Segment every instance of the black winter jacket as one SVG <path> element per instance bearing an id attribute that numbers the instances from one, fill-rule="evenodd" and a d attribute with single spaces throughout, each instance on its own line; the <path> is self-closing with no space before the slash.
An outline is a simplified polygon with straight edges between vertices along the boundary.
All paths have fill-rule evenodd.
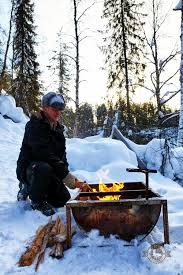
<path id="1" fill-rule="evenodd" d="M 68 168 L 68 163 L 66 157 L 65 138 L 63 132 L 64 128 L 61 124 L 57 123 L 56 129 L 51 129 L 50 123 L 45 116 L 43 112 L 36 115 L 32 115 L 29 122 L 26 124 L 24 136 L 22 143 L 22 145 L 17 163 L 17 176 L 18 180 L 22 182 L 26 182 L 26 169 L 32 161 L 41 161 L 46 162 L 52 166 L 57 177 L 61 180 L 66 177 L 69 171 Z"/>

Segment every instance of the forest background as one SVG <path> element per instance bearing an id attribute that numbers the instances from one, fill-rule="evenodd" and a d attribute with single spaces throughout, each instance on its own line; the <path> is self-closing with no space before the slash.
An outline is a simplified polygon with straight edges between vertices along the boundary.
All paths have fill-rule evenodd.
<path id="1" fill-rule="evenodd" d="M 100 133 L 106 127 L 105 134 L 109 135 L 112 124 L 116 124 L 118 128 L 136 142 L 144 143 L 153 137 L 165 137 L 169 139 L 174 147 L 177 142 L 180 102 L 180 84 L 179 80 L 180 54 L 180 33 L 181 13 L 173 11 L 177 3 L 173 1 L 156 0 L 146 1 L 121 0 L 111 1 L 72 0 L 68 1 L 45 1 L 15 0 L 10 1 L 0 0 L 1 29 L 0 54 L 1 88 L 14 97 L 18 106 L 22 107 L 27 115 L 39 108 L 41 95 L 48 91 L 57 91 L 65 95 L 67 102 L 67 108 L 63 115 L 63 122 L 66 126 L 68 136 L 84 137 Z"/>

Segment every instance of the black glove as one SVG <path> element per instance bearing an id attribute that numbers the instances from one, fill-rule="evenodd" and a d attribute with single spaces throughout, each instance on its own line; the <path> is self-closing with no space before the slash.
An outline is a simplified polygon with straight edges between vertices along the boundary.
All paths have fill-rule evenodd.
<path id="1" fill-rule="evenodd" d="M 54 162 L 52 165 L 53 168 L 57 177 L 61 180 L 62 180 L 66 177 L 69 172 L 67 165 L 64 165 L 66 164 L 62 161 L 56 161 L 58 162 Z"/>

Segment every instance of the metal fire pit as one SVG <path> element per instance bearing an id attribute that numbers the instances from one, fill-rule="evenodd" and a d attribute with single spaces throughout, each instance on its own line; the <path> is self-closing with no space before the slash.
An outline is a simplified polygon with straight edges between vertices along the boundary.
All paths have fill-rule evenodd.
<path id="1" fill-rule="evenodd" d="M 150 172 L 155 173 L 156 171 L 152 170 L 130 169 L 126 170 L 130 172 L 143 172 L 145 175 L 145 184 L 141 182 L 125 182 L 122 190 L 115 192 L 81 192 L 73 199 L 66 203 L 67 231 L 67 244 L 68 248 L 71 247 L 71 208 L 75 220 L 79 227 L 89 232 L 92 229 L 98 229 L 100 233 L 105 236 L 112 234 L 116 235 L 120 238 L 129 241 L 140 235 L 148 235 L 157 223 L 162 207 L 163 211 L 164 239 L 164 243 L 169 243 L 168 217 L 167 206 L 167 200 L 164 199 L 158 194 L 149 189 L 149 181 L 148 176 Z M 107 195 L 120 195 L 119 200 L 100 200 L 96 197 L 103 197 Z M 99 191 L 99 184 L 89 185 Z"/>

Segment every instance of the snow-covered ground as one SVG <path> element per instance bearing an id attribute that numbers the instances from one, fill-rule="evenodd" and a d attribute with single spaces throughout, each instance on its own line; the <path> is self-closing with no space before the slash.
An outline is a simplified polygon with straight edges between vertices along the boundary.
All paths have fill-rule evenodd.
<path id="1" fill-rule="evenodd" d="M 72 248 L 64 252 L 64 258 L 60 260 L 53 259 L 46 254 L 44 262 L 39 267 L 37 274 L 65 274 L 80 275 L 88 274 L 92 275 L 139 274 L 183 274 L 183 263 L 182 259 L 183 251 L 183 188 L 175 182 L 157 173 L 150 175 L 150 186 L 155 191 L 164 196 L 168 200 L 170 235 L 171 244 L 165 246 L 165 251 L 171 255 L 161 263 L 153 263 L 145 255 L 151 244 L 163 241 L 162 215 L 160 218 L 157 225 L 147 238 L 138 245 L 138 241 L 132 242 L 133 246 L 125 246 L 126 242 L 118 239 L 112 236 L 108 239 L 99 236 L 98 232 L 94 230 L 89 233 L 82 232 L 77 228 L 77 232 L 72 241 Z M 47 223 L 48 219 L 39 212 L 31 210 L 29 206 L 25 203 L 15 201 L 18 189 L 18 183 L 15 172 L 16 168 L 16 162 L 19 152 L 24 131 L 25 123 L 27 119 L 20 110 L 15 107 L 15 103 L 12 98 L 0 96 L 0 212 L 0 275 L 15 274 L 35 274 L 34 269 L 34 265 L 22 268 L 16 266 L 20 256 L 24 251 L 27 244 L 35 233 L 36 229 L 41 225 Z M 144 176 L 138 173 L 130 173 L 126 172 L 126 167 L 136 167 L 137 163 L 135 154 L 126 147 L 122 142 L 98 136 L 81 139 L 67 139 L 67 154 L 71 172 L 81 179 L 85 180 L 90 183 L 98 183 L 101 179 L 103 182 L 130 181 L 135 181 L 144 180 Z M 158 154 L 153 155 L 149 145 L 145 146 L 136 146 L 136 150 L 144 156 L 144 152 L 146 152 L 146 160 L 149 165 L 158 164 L 160 161 Z M 65 209 L 61 208 L 54 216 L 60 215 L 65 221 Z M 152 148 L 159 147 L 158 140 L 154 140 Z M 1 115 L 6 115 L 14 120 L 6 119 Z M 76 192 L 72 190 L 72 194 Z"/>

